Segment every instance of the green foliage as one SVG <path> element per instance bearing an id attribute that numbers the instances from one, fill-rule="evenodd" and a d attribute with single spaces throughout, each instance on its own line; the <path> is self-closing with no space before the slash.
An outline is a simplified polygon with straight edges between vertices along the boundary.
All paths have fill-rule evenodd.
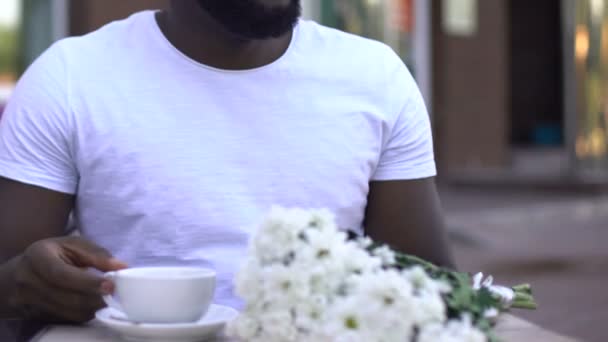
<path id="1" fill-rule="evenodd" d="M 0 74 L 11 73 L 17 73 L 18 49 L 18 37 L 19 33 L 17 29 L 3 26 L 0 26 Z"/>
<path id="2" fill-rule="evenodd" d="M 420 258 L 410 255 L 400 253 L 396 253 L 396 257 L 395 264 L 391 266 L 401 269 L 410 268 L 416 266 L 422 267 L 432 278 L 441 280 L 450 285 L 451 291 L 445 295 L 445 300 L 448 312 L 448 317 L 452 319 L 456 319 L 468 314 L 476 326 L 487 335 L 489 342 L 498 342 L 499 338 L 494 334 L 492 321 L 485 317 L 484 314 L 487 310 L 493 308 L 501 312 L 508 310 L 492 292 L 486 288 L 475 290 L 473 287 L 471 275 L 467 273 L 459 272 L 437 266 Z M 524 284 L 512 287 L 515 293 L 515 299 L 512 305 L 513 308 L 528 309 L 536 309 L 536 304 L 532 295 L 532 291 L 530 285 Z M 372 250 L 381 245 L 375 244 L 369 248 Z"/>

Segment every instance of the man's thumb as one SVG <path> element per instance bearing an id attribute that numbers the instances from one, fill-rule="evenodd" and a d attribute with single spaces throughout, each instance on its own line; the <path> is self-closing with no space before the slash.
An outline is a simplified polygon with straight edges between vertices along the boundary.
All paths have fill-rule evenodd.
<path id="1" fill-rule="evenodd" d="M 78 266 L 85 267 L 92 267 L 104 272 L 114 271 L 127 268 L 127 264 L 115 258 L 105 249 L 87 240 L 80 238 L 70 239 L 66 246 L 72 253 L 76 255 L 77 260 L 73 260 Z"/>

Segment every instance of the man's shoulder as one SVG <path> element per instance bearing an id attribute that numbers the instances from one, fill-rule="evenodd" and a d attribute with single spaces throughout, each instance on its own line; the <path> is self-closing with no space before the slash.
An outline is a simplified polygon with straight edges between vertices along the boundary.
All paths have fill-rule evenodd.
<path id="1" fill-rule="evenodd" d="M 333 77 L 348 83 L 351 87 L 355 84 L 373 89 L 377 89 L 387 83 L 392 81 L 396 75 L 404 75 L 408 73 L 404 62 L 394 50 L 385 43 L 321 25 L 311 21 L 302 21 L 300 31 L 304 49 L 302 54 L 305 58 L 303 63 L 307 63 L 323 77 Z"/>
<path id="2" fill-rule="evenodd" d="M 367 62 L 373 61 L 380 64 L 390 63 L 393 64 L 403 64 L 400 58 L 391 47 L 382 42 L 357 35 L 319 24 L 313 21 L 305 20 L 301 20 L 300 24 L 302 28 L 304 39 L 309 47 L 321 54 L 324 53 L 342 57 L 349 57 L 348 60 L 354 61 L 359 60 Z"/>
<path id="3" fill-rule="evenodd" d="M 304 50 L 301 54 L 301 63 L 309 66 L 307 72 L 325 81 L 329 79 L 335 84 L 339 84 L 349 89 L 354 89 L 378 102 L 386 102 L 387 94 L 396 90 L 401 93 L 408 93 L 415 87 L 415 83 L 409 71 L 400 56 L 389 46 L 382 42 L 366 38 L 331 28 L 309 21 L 303 21 L 301 29 Z M 400 99 L 403 95 L 393 96 L 394 99 Z"/>
<path id="4" fill-rule="evenodd" d="M 51 49 L 61 50 L 63 54 L 74 55 L 81 57 L 88 55 L 95 57 L 108 56 L 112 52 L 114 48 L 123 48 L 127 45 L 135 43 L 142 38 L 140 34 L 150 16 L 154 16 L 152 11 L 145 11 L 133 14 L 129 17 L 111 22 L 91 32 L 81 36 L 67 37 L 57 42 Z"/>

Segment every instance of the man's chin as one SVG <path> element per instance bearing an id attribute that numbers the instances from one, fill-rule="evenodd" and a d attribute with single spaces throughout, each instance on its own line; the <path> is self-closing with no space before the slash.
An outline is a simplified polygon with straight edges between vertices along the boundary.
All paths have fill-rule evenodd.
<path id="1" fill-rule="evenodd" d="M 267 8 L 284 9 L 285 9 L 291 5 L 293 1 L 291 0 L 252 0 Z"/>
<path id="2" fill-rule="evenodd" d="M 300 0 L 197 0 L 198 4 L 205 11 L 228 31 L 240 38 L 250 40 L 261 40 L 275 38 L 282 36 L 291 31 L 296 24 L 301 13 Z"/>

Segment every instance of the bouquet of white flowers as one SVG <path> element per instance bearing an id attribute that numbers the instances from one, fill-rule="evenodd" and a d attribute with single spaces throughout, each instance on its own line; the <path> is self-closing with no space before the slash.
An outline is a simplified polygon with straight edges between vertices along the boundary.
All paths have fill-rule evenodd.
<path id="1" fill-rule="evenodd" d="M 496 339 L 492 333 L 492 319 L 510 307 L 535 308 L 529 286 L 509 288 L 492 285 L 491 277 L 483 281 L 481 274 L 471 278 L 468 274 L 440 268 L 415 257 L 397 253 L 385 246 L 375 244 L 368 238 L 349 239 L 347 233 L 339 230 L 331 213 L 325 210 L 286 209 L 274 207 L 251 241 L 247 259 L 236 279 L 236 292 L 246 303 L 244 311 L 228 328 L 229 335 L 247 341 L 281 342 L 292 341 L 343 341 L 347 342 L 400 341 L 436 342 L 449 341 L 492 341 Z"/>

